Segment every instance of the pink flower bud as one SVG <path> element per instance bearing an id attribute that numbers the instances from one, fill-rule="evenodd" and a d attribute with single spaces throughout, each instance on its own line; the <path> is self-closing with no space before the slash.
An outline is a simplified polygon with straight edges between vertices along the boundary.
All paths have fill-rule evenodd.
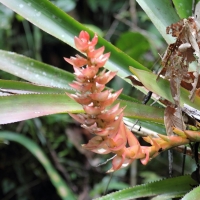
<path id="1" fill-rule="evenodd" d="M 90 115 L 97 115 L 101 113 L 101 111 L 105 108 L 99 107 L 95 107 L 91 106 L 83 105 L 83 109 L 86 110 L 84 111 Z"/>
<path id="2" fill-rule="evenodd" d="M 103 67 L 109 58 L 110 57 L 110 53 L 106 53 L 106 54 L 99 56 L 101 57 L 91 59 L 92 64 L 95 64 L 98 68 Z"/>
<path id="3" fill-rule="evenodd" d="M 101 105 L 105 107 L 111 105 L 118 97 L 121 93 L 123 89 L 120 89 L 120 90 L 114 93 L 109 95 L 108 99 L 104 101 Z"/>
<path id="4" fill-rule="evenodd" d="M 71 87 L 81 92 L 85 92 L 90 90 L 92 88 L 93 84 L 91 83 L 80 83 L 76 81 L 74 81 L 70 84 L 69 84 Z"/>
<path id="5" fill-rule="evenodd" d="M 94 66 L 90 66 L 86 67 L 86 68 L 81 70 L 82 75 L 87 78 L 90 79 L 94 77 L 97 73 L 98 72 L 98 68 L 97 68 Z"/>
<path id="6" fill-rule="evenodd" d="M 122 110 L 123 112 L 124 108 L 119 108 L 119 103 L 115 105 L 112 109 L 108 110 L 105 111 L 98 115 L 99 120 L 100 119 L 103 119 L 105 121 L 114 121 L 114 120 L 116 117 L 117 116 L 122 113 Z"/>
<path id="7" fill-rule="evenodd" d="M 77 57 L 70 57 L 70 59 L 64 57 L 65 61 L 74 66 L 75 67 L 81 67 L 87 64 L 88 61 L 86 61 L 88 60 L 78 55 L 75 56 Z"/>
<path id="8" fill-rule="evenodd" d="M 117 73 L 118 72 L 113 72 L 109 71 L 105 73 L 105 71 L 104 71 L 96 77 L 95 80 L 97 82 L 100 84 L 107 84 Z"/>
<path id="9" fill-rule="evenodd" d="M 103 54 L 105 47 L 101 47 L 101 48 L 88 52 L 88 56 L 90 59 L 94 58 L 98 58 L 99 57 Z"/>
<path id="10" fill-rule="evenodd" d="M 94 93 L 90 94 L 90 96 L 93 100 L 98 101 L 105 101 L 108 97 L 111 92 L 112 91 L 106 90 L 105 91 L 97 93 Z"/>
<path id="11" fill-rule="evenodd" d="M 78 95 L 80 96 L 72 94 L 68 94 L 68 96 L 75 100 L 76 102 L 83 105 L 87 105 L 91 103 L 92 101 L 92 99 L 86 95 L 81 95 L 83 96 Z"/>

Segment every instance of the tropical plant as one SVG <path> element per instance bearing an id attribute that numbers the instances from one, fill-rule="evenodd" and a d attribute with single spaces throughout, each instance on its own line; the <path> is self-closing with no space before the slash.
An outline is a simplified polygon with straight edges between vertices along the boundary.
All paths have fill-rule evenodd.
<path id="1" fill-rule="evenodd" d="M 199 34 L 198 9 L 199 5 L 191 0 L 180 1 L 173 0 L 173 4 L 168 0 L 137 0 L 138 4 L 142 7 L 169 45 L 161 61 L 162 69 L 157 75 L 149 68 L 133 59 L 136 53 L 131 51 L 131 57 L 94 33 L 47 0 L 0 0 L 0 2 L 49 34 L 75 48 L 85 56 L 75 55 L 77 56 L 64 59 L 72 65 L 75 71 L 74 76 L 70 73 L 24 56 L 11 52 L 0 50 L 0 69 L 28 81 L 0 80 L 1 97 L 0 102 L 0 110 L 1 124 L 11 123 L 57 113 L 68 113 L 81 124 L 83 128 L 96 135 L 83 147 L 96 153 L 104 154 L 113 153 L 112 162 L 112 168 L 107 172 L 112 172 L 128 166 L 137 158 L 145 165 L 151 160 L 164 151 L 183 145 L 192 145 L 190 150 L 194 155 L 197 167 L 192 176 L 188 175 L 165 179 L 152 183 L 145 184 L 115 192 L 98 199 L 130 199 L 142 197 L 155 197 L 152 199 L 165 199 L 181 197 L 185 200 L 190 199 L 198 199 L 199 187 L 195 188 L 199 183 L 198 145 L 200 141 L 199 120 L 200 97 L 199 92 Z M 0 140 L 8 140 L 17 142 L 23 145 L 34 154 L 44 167 L 62 199 L 75 199 L 76 197 L 50 163 L 38 146 L 25 137 L 9 131 L 0 131 Z M 149 96 L 141 103 L 138 99 L 122 94 L 122 90 L 115 92 L 105 86 L 116 74 L 124 80 Z M 145 105 L 152 94 L 152 101 L 156 100 L 159 106 Z M 141 145 L 134 133 L 142 135 L 144 145 Z M 139 119 L 142 125 L 141 131 L 134 128 Z M 123 38 L 129 36 L 125 34 L 117 45 L 123 49 Z M 125 124 L 132 122 L 133 129 L 129 130 Z M 196 4 L 196 18 L 191 17 Z M 166 132 L 162 134 L 165 125 Z M 104 50 L 109 53 L 103 54 Z"/>

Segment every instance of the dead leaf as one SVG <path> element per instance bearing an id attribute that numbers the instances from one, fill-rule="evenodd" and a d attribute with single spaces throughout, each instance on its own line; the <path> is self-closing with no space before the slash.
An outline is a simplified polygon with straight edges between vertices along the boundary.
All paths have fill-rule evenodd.
<path id="1" fill-rule="evenodd" d="M 187 19 L 183 19 L 176 23 L 172 24 L 166 28 L 166 32 L 174 37 L 176 37 L 176 41 L 172 44 L 169 45 L 162 59 L 161 65 L 163 66 L 162 70 L 159 72 L 158 77 L 162 75 L 169 80 L 170 84 L 171 93 L 175 104 L 168 104 L 165 110 L 164 116 L 164 120 L 167 133 L 169 135 L 173 134 L 172 127 L 178 128 L 185 131 L 185 125 L 183 120 L 182 111 L 180 104 L 180 86 L 182 86 L 190 91 L 189 100 L 193 101 L 195 95 L 197 95 L 200 93 L 198 88 L 200 88 L 199 74 L 200 66 L 200 27 L 199 23 L 200 17 L 200 11 L 196 8 L 196 18 L 190 17 Z M 188 72 L 189 63 L 196 61 L 196 69 L 192 72 Z M 200 10 L 200 2 L 196 5 Z"/>
<path id="2" fill-rule="evenodd" d="M 181 84 L 181 86 L 186 89 L 190 91 L 192 90 L 192 83 L 194 82 L 194 78 L 195 78 L 193 74 L 193 72 L 188 72 L 187 75 L 184 76 L 184 82 L 182 79 Z M 198 78 L 198 82 L 196 87 L 197 89 L 200 88 L 200 78 Z"/>
<path id="3" fill-rule="evenodd" d="M 130 79 L 133 85 L 140 86 L 145 86 L 143 84 L 132 76 L 127 76 L 126 78 Z"/>
<path id="4" fill-rule="evenodd" d="M 177 37 L 175 43 L 169 45 L 162 59 L 161 63 L 163 67 L 159 75 L 164 73 L 165 78 L 176 84 L 180 82 L 180 84 L 188 81 L 187 77 L 188 73 L 189 64 L 194 61 L 197 61 L 197 66 L 195 72 L 193 72 L 193 82 L 191 82 L 191 87 L 189 99 L 193 100 L 198 83 L 199 72 L 200 64 L 200 52 L 198 43 L 200 39 L 199 38 L 199 26 L 193 17 L 189 17 L 188 19 L 184 19 L 178 22 L 167 27 L 166 31 L 168 34 L 172 34 L 172 36 Z M 171 83 L 172 96 L 176 98 L 178 96 L 178 92 L 180 85 L 173 86 Z M 171 79 L 175 79 L 177 81 L 172 81 Z M 174 99 L 175 101 L 179 104 L 176 99 Z M 176 88 L 176 91 L 173 89 Z"/>
<path id="5" fill-rule="evenodd" d="M 180 109 L 181 108 L 175 108 L 170 105 L 166 107 L 164 114 L 164 121 L 167 134 L 168 136 L 173 135 L 173 127 L 180 128 L 178 129 L 185 130 L 185 126 L 183 121 L 182 112 Z"/>

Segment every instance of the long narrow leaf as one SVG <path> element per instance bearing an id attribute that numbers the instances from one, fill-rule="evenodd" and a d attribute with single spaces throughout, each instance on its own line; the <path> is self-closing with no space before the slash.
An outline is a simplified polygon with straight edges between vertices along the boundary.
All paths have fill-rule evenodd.
<path id="1" fill-rule="evenodd" d="M 19 121 L 38 117 L 52 114 L 61 113 L 69 113 L 67 112 L 79 113 L 83 112 L 82 106 L 70 98 L 66 95 L 62 94 L 27 94 L 21 95 L 18 94 L 14 95 L 0 97 L 0 124 L 10 123 Z M 116 103 L 120 102 L 121 106 L 127 107 L 124 112 L 126 117 L 133 118 L 163 124 L 163 120 L 164 110 L 162 109 L 144 105 L 132 102 L 122 100 L 118 100 Z"/>
<path id="2" fill-rule="evenodd" d="M 139 4 L 149 17 L 156 27 L 168 44 L 171 43 L 173 43 L 175 40 L 171 36 L 166 34 L 166 27 L 180 20 L 180 19 L 177 14 L 170 1 L 168 0 L 145 0 L 136 0 L 138 4 Z"/>
<path id="3" fill-rule="evenodd" d="M 40 94 L 66 94 L 66 92 L 69 93 L 75 93 L 76 91 L 70 88 L 71 89 L 67 89 L 54 87 L 39 85 L 34 84 L 26 82 L 9 80 L 1 80 L 0 78 L 0 96 L 5 96 L 11 94 L 29 94 L 33 93 Z M 119 99 L 132 102 L 141 103 L 136 99 L 131 97 L 123 94 L 120 94 Z"/>
<path id="4" fill-rule="evenodd" d="M 24 120 L 38 117 L 57 113 L 78 112 L 83 112 L 83 110 L 81 106 L 71 99 L 66 95 L 60 94 L 28 94 L 26 95 L 12 95 L 8 96 L 0 97 L 0 124 L 3 124 L 15 122 Z"/>
<path id="5" fill-rule="evenodd" d="M 136 75 L 137 77 L 143 84 L 147 89 L 157 94 L 165 99 L 170 100 L 168 101 L 174 102 L 171 93 L 170 86 L 169 81 L 168 81 L 164 79 L 160 78 L 157 81 L 157 75 L 154 74 L 150 72 L 147 72 L 143 70 L 139 70 L 131 67 L 130 69 L 132 73 Z M 181 92 L 180 103 L 182 107 L 184 103 L 189 105 L 197 109 L 199 109 L 200 107 L 200 97 L 196 95 L 193 103 L 189 99 L 189 92 L 185 89 L 181 87 Z"/>
<path id="6" fill-rule="evenodd" d="M 140 119 L 139 123 L 135 123 L 137 122 L 137 119 L 129 118 L 125 117 L 124 120 L 125 124 L 134 131 L 134 129 L 136 130 L 140 130 L 142 132 L 147 132 L 151 134 L 149 135 L 157 135 L 158 133 L 161 134 L 166 134 L 166 131 L 163 120 L 162 122 L 159 122 L 161 123 L 150 121 L 152 122 L 146 121 L 141 121 Z M 133 126 L 134 124 L 134 128 Z"/>
<path id="7" fill-rule="evenodd" d="M 7 72 L 24 79 L 31 82 L 44 85 L 57 87 L 64 88 L 70 88 L 68 84 L 74 79 L 74 76 L 70 73 L 66 71 L 60 69 L 43 63 L 27 57 L 11 52 L 0 50 L 0 69 Z"/>
<path id="8" fill-rule="evenodd" d="M 126 189 L 112 193 L 100 198 L 97 199 L 100 200 L 126 200 L 144 197 L 150 197 L 158 195 L 163 195 L 161 196 L 169 197 L 167 199 L 175 197 L 182 196 L 186 193 L 192 189 L 192 185 L 196 185 L 197 183 L 188 175 L 186 176 L 182 176 L 173 178 L 165 179 L 160 181 L 156 181 L 151 183 L 140 185 Z"/>
<path id="9" fill-rule="evenodd" d="M 192 5 L 193 1 L 191 0 L 173 0 L 174 5 L 180 18 L 189 18 L 187 17 L 192 16 Z"/>
<path id="10" fill-rule="evenodd" d="M 22 135 L 13 132 L 5 131 L 0 131 L 0 139 L 3 140 L 7 140 L 16 142 L 22 145 L 31 152 L 42 165 L 45 169 L 52 183 L 56 189 L 59 195 L 62 199 L 63 200 L 67 200 L 69 199 L 74 200 L 76 199 L 74 194 L 72 192 L 68 187 L 64 181 L 60 176 L 42 150 L 37 144 L 26 137 Z"/>
<path id="11" fill-rule="evenodd" d="M 0 78 L 0 92 L 2 92 L 2 96 L 4 93 L 5 95 L 10 93 L 17 94 L 39 93 L 43 93 L 50 94 L 50 93 L 57 94 L 65 94 L 66 92 L 71 93 L 75 92 L 71 89 L 66 89 L 54 87 L 50 87 L 39 85 L 34 84 L 26 82 L 19 81 L 7 80 L 1 80 Z"/>
<path id="12" fill-rule="evenodd" d="M 116 103 L 120 102 L 120 105 L 123 107 L 125 107 L 124 114 L 125 117 L 133 118 L 134 119 L 138 119 L 143 121 L 154 122 L 161 124 L 163 124 L 164 114 L 164 109 L 162 108 L 154 107 L 142 104 L 132 102 L 121 100 L 117 100 Z"/>

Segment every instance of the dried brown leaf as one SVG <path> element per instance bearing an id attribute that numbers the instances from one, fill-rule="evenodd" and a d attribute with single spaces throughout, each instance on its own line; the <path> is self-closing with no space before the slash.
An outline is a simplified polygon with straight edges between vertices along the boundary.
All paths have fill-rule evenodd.
<path id="1" fill-rule="evenodd" d="M 164 113 L 164 121 L 167 134 L 167 135 L 171 136 L 169 135 L 173 135 L 173 129 L 172 131 L 173 124 L 171 118 L 175 112 L 175 108 L 173 108 L 169 106 L 167 106 Z"/>
<path id="2" fill-rule="evenodd" d="M 166 32 L 176 38 L 175 43 L 169 45 L 162 59 L 161 63 L 163 67 L 159 75 L 163 74 L 168 81 L 169 79 L 171 92 L 175 104 L 168 104 L 165 110 L 164 117 L 165 124 L 168 136 L 169 135 L 173 134 L 172 127 L 175 127 L 184 130 L 185 129 L 185 125 L 183 121 L 182 112 L 180 105 L 180 87 L 181 85 L 190 91 L 189 99 L 192 101 L 194 98 L 195 94 L 198 95 L 199 90 L 197 90 L 200 86 L 199 76 L 200 64 L 200 31 L 200 27 L 199 23 L 197 19 L 200 19 L 199 10 L 196 9 L 196 19 L 193 17 L 189 17 L 188 19 L 184 19 L 167 27 Z M 189 64 L 194 61 L 198 61 L 194 72 L 188 72 Z M 200 8 L 200 3 L 196 6 Z"/>
<path id="3" fill-rule="evenodd" d="M 172 128 L 175 127 L 180 129 L 183 130 L 185 129 L 185 127 L 182 116 L 182 112 L 180 108 L 175 108 L 171 106 L 167 106 L 164 113 L 164 121 L 167 134 L 168 135 L 173 135 L 173 131 Z"/>
<path id="4" fill-rule="evenodd" d="M 195 78 L 193 74 L 193 72 L 188 72 L 186 76 L 184 76 L 182 81 L 181 82 L 181 86 L 186 89 L 190 91 L 191 91 L 193 87 L 192 86 L 193 81 L 194 83 L 194 78 Z M 200 88 L 200 78 L 198 78 L 198 82 L 196 87 L 197 89 Z"/>
<path id="5" fill-rule="evenodd" d="M 132 76 L 127 76 L 126 78 L 130 79 L 133 84 L 133 85 L 140 86 L 145 86 L 143 84 Z"/>

